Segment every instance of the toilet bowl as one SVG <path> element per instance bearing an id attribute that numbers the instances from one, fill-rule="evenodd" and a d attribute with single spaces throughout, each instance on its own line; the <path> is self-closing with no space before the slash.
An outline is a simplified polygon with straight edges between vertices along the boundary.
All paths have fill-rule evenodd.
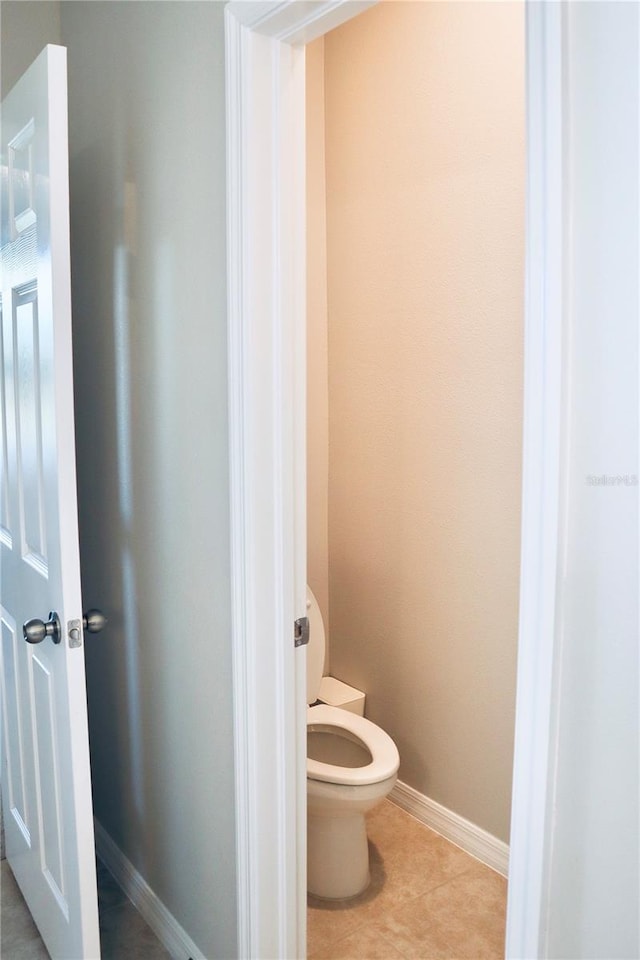
<path id="1" fill-rule="evenodd" d="M 399 763 L 397 747 L 385 731 L 365 718 L 336 707 L 320 704 L 309 706 L 307 712 L 307 780 L 308 892 L 323 899 L 344 899 L 357 896 L 368 886 L 370 879 L 365 814 L 386 797 L 396 782 Z M 309 642 L 307 665 L 307 699 L 309 704 L 315 704 L 322 674 L 324 659 L 325 633 L 321 614 L 312 592 L 308 588 Z"/>

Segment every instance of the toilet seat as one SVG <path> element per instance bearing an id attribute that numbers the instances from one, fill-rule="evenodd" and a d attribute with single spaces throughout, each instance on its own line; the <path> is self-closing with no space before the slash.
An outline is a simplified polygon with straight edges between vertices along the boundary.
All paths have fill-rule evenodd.
<path id="1" fill-rule="evenodd" d="M 371 762 L 361 767 L 346 767 L 330 764 L 307 758 L 307 778 L 314 780 L 337 784 L 356 786 L 377 783 L 392 777 L 397 773 L 399 765 L 399 755 L 396 745 L 388 734 L 375 724 L 365 718 L 336 707 L 322 704 L 307 709 L 307 725 L 318 725 L 342 729 L 358 738 L 368 750 L 372 758 Z"/>

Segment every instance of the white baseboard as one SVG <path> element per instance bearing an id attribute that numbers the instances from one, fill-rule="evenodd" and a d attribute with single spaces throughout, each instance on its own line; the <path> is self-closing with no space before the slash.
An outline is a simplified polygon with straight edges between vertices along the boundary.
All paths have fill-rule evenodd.
<path id="1" fill-rule="evenodd" d="M 132 903 L 158 938 L 174 960 L 205 960 L 204 955 L 120 849 L 98 821 L 94 819 L 96 848 L 97 854 Z"/>
<path id="2" fill-rule="evenodd" d="M 481 828 L 429 798 L 401 781 L 397 781 L 389 796 L 390 800 L 430 828 L 503 876 L 508 876 L 509 850 L 508 845 Z"/>

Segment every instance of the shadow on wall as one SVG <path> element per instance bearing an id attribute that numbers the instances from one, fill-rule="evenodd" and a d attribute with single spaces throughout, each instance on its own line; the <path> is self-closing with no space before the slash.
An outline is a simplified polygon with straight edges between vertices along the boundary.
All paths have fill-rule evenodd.
<path id="1" fill-rule="evenodd" d="M 130 326 L 136 306 L 130 287 L 131 254 L 127 249 L 125 234 L 126 203 L 121 185 L 128 179 L 118 164 L 119 154 L 106 139 L 72 155 L 70 162 L 74 316 L 74 365 L 79 523 L 83 597 L 92 603 L 100 601 L 110 614 L 111 642 L 86 647 L 86 661 L 94 807 L 97 819 L 119 842 L 124 817 L 134 825 L 136 866 L 144 872 L 149 869 L 144 813 L 146 806 L 144 783 L 145 759 L 141 753 L 142 712 L 145 708 L 139 659 L 140 636 L 134 619 L 138 603 L 135 559 L 132 544 L 134 536 L 131 422 L 140 398 L 133 394 Z M 106 726 L 103 718 L 111 713 L 119 720 Z M 88 363 L 88 358 L 100 355 L 100 365 Z M 94 222 L 103 225 L 98 236 L 92 229 Z M 92 261 L 103 265 L 100 271 L 92 270 Z"/>

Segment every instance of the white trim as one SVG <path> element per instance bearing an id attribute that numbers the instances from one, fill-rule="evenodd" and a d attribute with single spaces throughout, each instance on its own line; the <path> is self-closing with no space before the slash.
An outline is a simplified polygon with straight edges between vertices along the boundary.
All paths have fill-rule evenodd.
<path id="1" fill-rule="evenodd" d="M 480 827 L 433 800 L 401 781 L 397 781 L 388 799 L 409 813 L 432 830 L 458 846 L 466 852 L 503 876 L 507 878 L 509 862 L 509 846 L 499 839 Z"/>
<path id="2" fill-rule="evenodd" d="M 232 620 L 238 920 L 238 954 L 244 958 L 306 956 L 306 743 L 305 650 L 293 647 L 293 620 L 306 615 L 304 528 L 304 465 L 293 458 L 304 439 L 304 423 L 298 412 L 305 368 L 304 223 L 305 197 L 304 129 L 304 49 L 301 45 L 363 11 L 372 2 L 248 3 L 241 0 L 226 6 L 228 305 L 228 342 Z"/>
<path id="3" fill-rule="evenodd" d="M 563 205 L 563 111 L 566 100 L 563 84 L 563 13 L 561 4 L 527 2 L 527 191 L 523 472 L 520 611 L 511 837 L 510 877 L 505 955 L 510 958 L 544 957 L 544 930 L 546 919 L 546 866 L 551 815 L 550 796 L 557 733 L 552 723 L 554 661 L 556 650 L 556 599 L 558 568 L 559 518 L 562 461 Z"/>
<path id="4" fill-rule="evenodd" d="M 291 0 L 280 2 L 265 2 L 265 0 L 237 0 L 228 4 L 228 9 L 237 21 L 254 32 L 291 45 L 308 43 L 356 16 L 363 11 L 376 4 L 378 0 L 308 0 L 302 3 Z"/>
<path id="5" fill-rule="evenodd" d="M 293 341 L 295 293 L 292 289 L 294 242 L 290 186 L 301 179 L 296 174 L 288 97 L 295 97 L 294 80 L 305 83 L 298 64 L 305 53 L 239 24 L 229 6 L 226 11 L 227 92 L 229 363 L 232 610 L 238 893 L 238 952 L 243 958 L 304 956 L 305 909 L 298 891 L 300 863 L 305 870 L 304 845 L 297 840 L 296 825 L 305 818 L 304 793 L 299 789 L 302 741 L 291 733 L 304 724 L 298 679 L 305 666 L 304 650 L 295 656 L 292 622 L 305 614 L 304 598 L 294 589 L 295 547 L 293 488 Z M 269 22 L 266 10 L 259 23 Z"/>
<path id="6" fill-rule="evenodd" d="M 94 818 L 94 823 L 97 855 L 110 872 L 130 901 L 153 931 L 174 960 L 206 960 L 202 952 L 155 893 L 102 826 L 98 820 Z"/>
<path id="7" fill-rule="evenodd" d="M 233 681 L 235 730 L 239 956 L 304 956 L 304 752 L 296 718 L 300 718 L 301 657 L 292 656 L 290 644 L 291 620 L 305 612 L 300 600 L 304 565 L 296 522 L 300 507 L 288 481 L 294 474 L 292 438 L 300 439 L 300 425 L 290 421 L 296 395 L 295 370 L 303 368 L 302 335 L 293 335 L 300 320 L 295 288 L 296 270 L 288 225 L 305 203 L 299 151 L 304 51 L 290 46 L 319 36 L 371 5 L 352 2 L 258 3 L 235 0 L 226 7 L 228 222 L 229 392 Z M 551 723 L 560 452 L 562 291 L 561 6 L 527 0 L 528 212 L 520 634 L 507 945 L 508 957 L 540 956 L 548 817 L 548 773 L 552 762 Z"/>

